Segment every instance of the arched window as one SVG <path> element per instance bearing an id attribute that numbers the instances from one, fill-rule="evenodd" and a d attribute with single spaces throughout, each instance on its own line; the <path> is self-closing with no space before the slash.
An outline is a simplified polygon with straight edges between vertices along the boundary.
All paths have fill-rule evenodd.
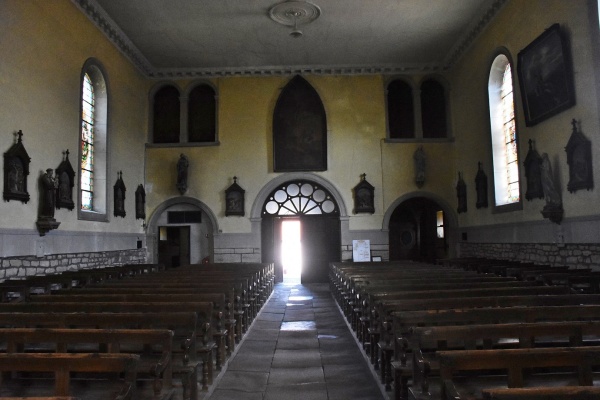
<path id="1" fill-rule="evenodd" d="M 423 138 L 445 138 L 448 136 L 446 102 L 446 93 L 443 85 L 434 79 L 427 79 L 421 83 L 421 113 Z"/>
<path id="2" fill-rule="evenodd" d="M 180 139 L 180 94 L 178 89 L 171 85 L 160 88 L 154 95 L 153 100 L 153 143 L 179 143 Z"/>
<path id="3" fill-rule="evenodd" d="M 81 117 L 80 130 L 79 169 L 80 183 L 78 200 L 79 206 L 79 218 L 88 220 L 107 221 L 106 209 L 107 199 L 107 161 L 108 99 L 106 78 L 101 66 L 96 60 L 90 59 L 85 63 L 81 76 L 80 112 Z"/>
<path id="4" fill-rule="evenodd" d="M 415 137 L 415 126 L 414 113 L 413 92 L 411 86 L 402 80 L 397 79 L 390 82 L 387 88 L 387 95 L 388 135 L 389 139 L 406 139 Z"/>
<path id="5" fill-rule="evenodd" d="M 188 97 L 188 142 L 197 143 L 216 142 L 216 94 L 214 89 L 208 84 L 200 84 L 191 91 Z"/>
<path id="6" fill-rule="evenodd" d="M 488 85 L 491 132 L 494 172 L 495 202 L 496 206 L 515 204 L 520 202 L 519 170 L 517 136 L 515 120 L 513 84 L 511 63 L 505 54 L 500 54 L 495 58 L 491 68 Z"/>

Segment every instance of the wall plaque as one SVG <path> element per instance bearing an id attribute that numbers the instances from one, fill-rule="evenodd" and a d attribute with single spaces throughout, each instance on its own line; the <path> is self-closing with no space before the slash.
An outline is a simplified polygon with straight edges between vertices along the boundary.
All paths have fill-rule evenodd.
<path id="1" fill-rule="evenodd" d="M 226 207 L 225 216 L 245 216 L 245 190 L 240 187 L 237 183 L 238 178 L 235 176 L 233 177 L 234 183 L 230 187 L 226 189 L 225 193 L 226 201 Z"/>
<path id="2" fill-rule="evenodd" d="M 124 183 L 122 179 L 122 171 L 118 171 L 118 178 L 114 186 L 114 213 L 113 211 L 115 217 L 119 216 L 124 218 L 126 216 L 125 207 L 125 199 L 126 189 Z"/>
<path id="3" fill-rule="evenodd" d="M 356 214 L 361 213 L 374 213 L 374 188 L 366 179 L 366 174 L 363 173 L 361 176 L 361 181 L 353 188 L 355 208 L 354 211 Z"/>
<path id="4" fill-rule="evenodd" d="M 17 134 L 18 138 L 16 143 L 11 146 L 8 151 L 4 153 L 4 186 L 3 197 L 5 201 L 16 200 L 26 203 L 31 199 L 27 189 L 27 178 L 29 174 L 29 165 L 31 160 L 26 151 L 22 142 L 23 133 L 20 129 Z"/>
<path id="5" fill-rule="evenodd" d="M 69 150 L 66 150 L 63 154 L 63 160 L 56 170 L 56 178 L 58 181 L 58 186 L 56 190 L 56 209 L 65 208 L 72 210 L 74 209 L 73 192 L 74 182 L 75 176 L 75 172 L 69 160 Z"/>

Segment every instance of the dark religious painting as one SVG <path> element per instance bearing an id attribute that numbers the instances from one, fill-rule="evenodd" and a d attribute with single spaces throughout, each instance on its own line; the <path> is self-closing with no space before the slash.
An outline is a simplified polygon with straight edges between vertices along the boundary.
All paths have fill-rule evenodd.
<path id="1" fill-rule="evenodd" d="M 577 128 L 577 124 L 575 120 L 572 121 L 573 129 L 572 134 L 565 149 L 567 153 L 567 162 L 569 166 L 569 181 L 566 188 L 572 193 L 580 189 L 585 189 L 589 190 L 593 188 L 593 177 L 592 173 L 593 169 L 591 151 L 591 143 Z"/>
<path id="2" fill-rule="evenodd" d="M 122 170 L 118 174 L 118 178 L 114 186 L 114 217 L 119 216 L 124 218 L 126 216 L 125 205 L 125 198 L 126 190 L 124 182 L 122 178 Z"/>
<path id="3" fill-rule="evenodd" d="M 327 127 L 325 109 L 319 96 L 312 86 L 300 76 L 296 76 L 284 87 L 277 101 L 273 117 L 274 172 L 309 171 L 323 171 L 327 169 Z"/>
<path id="4" fill-rule="evenodd" d="M 67 149 L 63 154 L 63 159 L 56 171 L 56 177 L 58 180 L 58 186 L 56 190 L 56 208 L 66 208 L 72 211 L 75 205 L 73 199 L 73 191 L 75 176 L 75 172 L 69 160 L 69 152 Z"/>
<path id="5" fill-rule="evenodd" d="M 569 46 L 567 40 L 562 34 L 559 24 L 554 24 L 549 28 L 518 54 L 518 71 L 525 114 L 526 125 L 531 126 L 535 125 L 574 105 L 575 101 L 574 89 Z"/>
<path id="6" fill-rule="evenodd" d="M 22 142 L 23 133 L 20 129 L 17 134 L 17 142 L 12 145 L 8 151 L 4 153 L 4 186 L 3 197 L 5 201 L 16 200 L 26 203 L 31 199 L 27 189 L 27 178 L 29 174 L 29 165 L 31 160 L 26 151 Z"/>
<path id="7" fill-rule="evenodd" d="M 374 188 L 366 179 L 366 174 L 361 174 L 361 181 L 353 188 L 354 198 L 354 211 L 356 214 L 361 213 L 368 213 L 373 214 L 375 210 L 374 207 Z"/>
<path id="8" fill-rule="evenodd" d="M 226 201 L 226 209 L 225 216 L 244 216 L 245 212 L 245 190 L 237 184 L 237 179 L 239 179 L 235 176 L 233 177 L 234 183 L 230 187 L 226 189 L 225 193 Z"/>

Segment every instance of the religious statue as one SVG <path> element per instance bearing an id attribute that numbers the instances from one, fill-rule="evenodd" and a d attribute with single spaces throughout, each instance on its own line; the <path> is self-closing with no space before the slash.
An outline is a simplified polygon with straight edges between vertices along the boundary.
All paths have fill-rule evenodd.
<path id="1" fill-rule="evenodd" d="M 547 153 L 542 154 L 541 173 L 541 177 L 545 200 L 546 204 L 541 212 L 544 218 L 548 218 L 553 222 L 560 224 L 563 214 L 562 199 L 554 179 L 551 164 Z"/>
<path id="2" fill-rule="evenodd" d="M 466 185 L 462 177 L 462 175 L 459 171 L 458 178 L 456 188 L 458 204 L 457 211 L 458 213 L 467 212 L 467 194 Z"/>
<path id="3" fill-rule="evenodd" d="M 181 153 L 179 160 L 177 164 L 177 181 L 176 186 L 182 196 L 187 190 L 187 185 L 188 173 L 189 162 L 188 157 Z"/>
<path id="4" fill-rule="evenodd" d="M 415 171 L 415 182 L 418 188 L 421 188 L 424 184 L 425 180 L 426 158 L 422 145 L 414 152 L 413 156 Z"/>
<path id="5" fill-rule="evenodd" d="M 61 224 L 54 219 L 54 217 L 56 202 L 56 197 L 58 185 L 58 179 L 53 174 L 53 169 L 48 168 L 44 174 L 40 178 L 40 193 L 38 219 L 36 223 L 41 236 L 44 236 L 46 232 L 56 228 Z"/>
<path id="6" fill-rule="evenodd" d="M 478 162 L 478 170 L 475 181 L 476 187 L 476 192 L 477 196 L 476 207 L 477 209 L 482 208 L 488 208 L 488 194 L 487 181 L 487 177 L 482 169 L 482 165 L 481 162 Z"/>
<path id="7" fill-rule="evenodd" d="M 48 168 L 41 178 L 41 185 L 42 189 L 41 193 L 40 214 L 41 217 L 47 217 L 52 218 L 54 217 L 56 196 L 56 190 L 58 187 L 58 180 L 53 175 L 53 169 Z"/>

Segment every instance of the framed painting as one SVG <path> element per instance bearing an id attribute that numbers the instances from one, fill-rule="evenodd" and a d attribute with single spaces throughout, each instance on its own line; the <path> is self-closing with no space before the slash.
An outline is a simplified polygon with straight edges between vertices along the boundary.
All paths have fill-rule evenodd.
<path id="1" fill-rule="evenodd" d="M 533 126 L 575 105 L 575 98 L 569 46 L 561 31 L 559 24 L 554 24 L 520 52 L 518 56 L 518 71 L 526 123 L 527 126 Z"/>

